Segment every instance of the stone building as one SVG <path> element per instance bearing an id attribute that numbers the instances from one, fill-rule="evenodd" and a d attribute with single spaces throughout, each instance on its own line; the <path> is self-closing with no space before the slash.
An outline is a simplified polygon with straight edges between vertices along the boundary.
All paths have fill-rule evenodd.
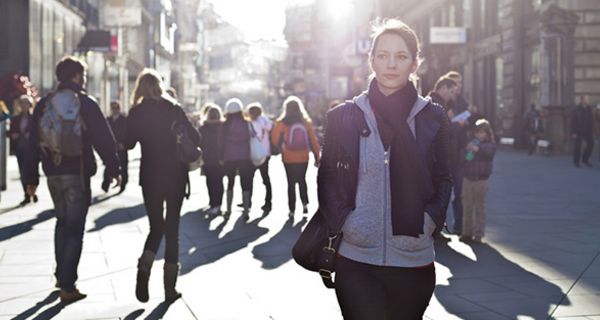
<path id="1" fill-rule="evenodd" d="M 592 0 L 421 0 L 397 2 L 380 1 L 380 15 L 398 16 L 416 29 L 423 43 L 424 64 L 421 70 L 422 84 L 425 91 L 431 88 L 437 77 L 449 70 L 459 70 L 464 76 L 464 94 L 473 104 L 477 105 L 492 122 L 500 136 L 515 138 L 517 145 L 522 144 L 522 116 L 531 104 L 543 110 L 547 129 L 545 135 L 552 143 L 556 152 L 566 151 L 569 141 L 568 115 L 578 96 L 589 95 L 593 103 L 600 103 L 600 40 L 596 39 L 600 31 L 600 2 Z M 465 42 L 439 41 L 439 29 L 444 30 L 462 30 L 466 35 Z"/>

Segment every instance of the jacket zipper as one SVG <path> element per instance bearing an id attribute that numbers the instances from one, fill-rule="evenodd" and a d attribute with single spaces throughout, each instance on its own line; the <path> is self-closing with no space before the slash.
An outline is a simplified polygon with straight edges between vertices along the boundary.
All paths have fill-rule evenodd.
<path id="1" fill-rule="evenodd" d="M 387 189 L 389 178 L 389 162 L 388 151 L 384 151 L 384 194 L 383 227 L 384 231 L 383 238 L 383 264 L 386 265 L 387 255 L 387 226 L 386 219 L 387 221 L 388 203 L 388 187 Z"/>

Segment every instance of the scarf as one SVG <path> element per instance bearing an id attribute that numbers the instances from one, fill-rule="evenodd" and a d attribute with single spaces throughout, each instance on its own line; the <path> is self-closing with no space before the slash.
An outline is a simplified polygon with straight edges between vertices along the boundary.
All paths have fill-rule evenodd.
<path id="1" fill-rule="evenodd" d="M 379 90 L 376 78 L 369 84 L 368 97 L 374 112 L 383 147 L 390 153 L 390 177 L 392 220 L 393 235 L 404 235 L 416 237 L 423 232 L 425 202 L 421 192 L 423 175 L 420 168 L 416 139 L 407 123 L 407 119 L 417 99 L 417 92 L 411 81 L 403 88 L 387 96 Z"/>

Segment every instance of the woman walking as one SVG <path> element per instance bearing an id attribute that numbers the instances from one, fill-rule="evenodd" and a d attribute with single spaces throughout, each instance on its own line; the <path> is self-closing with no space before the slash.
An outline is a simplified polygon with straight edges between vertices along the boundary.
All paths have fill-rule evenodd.
<path id="1" fill-rule="evenodd" d="M 223 123 L 223 118 L 221 110 L 219 106 L 215 104 L 209 104 L 204 107 L 205 114 L 205 118 L 200 129 L 200 133 L 202 137 L 201 149 L 203 150 L 203 157 L 204 163 L 202 168 L 202 172 L 206 178 L 206 183 L 209 195 L 209 209 L 207 213 L 210 215 L 216 215 L 220 213 L 224 189 L 223 184 L 224 170 L 222 165 L 219 160 L 220 150 L 222 146 L 219 145 L 219 135 L 221 131 Z"/>
<path id="2" fill-rule="evenodd" d="M 10 128 L 8 132 L 8 136 L 10 140 L 10 151 L 15 154 L 17 158 L 20 176 L 24 194 L 24 198 L 19 205 L 23 206 L 31 202 L 31 201 L 36 202 L 38 201 L 37 195 L 30 196 L 27 192 L 27 186 L 25 182 L 25 169 L 33 148 L 32 142 L 31 131 L 34 124 L 32 116 L 33 98 L 27 95 L 22 95 L 14 100 L 14 107 L 16 115 L 11 119 Z"/>
<path id="3" fill-rule="evenodd" d="M 433 234 L 442 228 L 451 190 L 451 181 L 448 163 L 448 119 L 443 108 L 420 96 L 409 78 L 419 67 L 419 44 L 415 33 L 410 27 L 396 19 L 378 21 L 374 27 L 372 46 L 368 61 L 374 75 L 366 91 L 354 99 L 353 103 L 345 103 L 328 112 L 322 162 L 318 174 L 319 212 L 324 215 L 333 232 L 342 232 L 343 236 L 338 252 L 335 288 L 344 319 L 372 320 L 397 319 L 421 319 L 434 291 L 435 283 Z"/>
<path id="4" fill-rule="evenodd" d="M 144 203 L 150 223 L 150 232 L 145 243 L 143 252 L 138 263 L 136 296 L 143 303 L 149 300 L 148 283 L 151 268 L 163 234 L 166 239 L 164 273 L 165 301 L 174 301 L 182 295 L 175 289 L 179 268 L 178 259 L 178 243 L 180 212 L 188 179 L 188 169 L 186 164 L 180 162 L 176 154 L 176 138 L 171 129 L 175 122 L 185 125 L 189 137 L 196 145 L 200 145 L 200 136 L 189 121 L 180 106 L 162 90 L 163 85 L 160 76 L 155 70 L 146 69 L 138 76 L 133 94 L 132 105 L 127 121 L 127 148 L 132 149 L 138 141 L 141 146 L 140 182 Z M 163 211 L 166 202 L 166 215 Z"/>
<path id="5" fill-rule="evenodd" d="M 315 158 L 315 166 L 319 167 L 320 159 L 320 148 L 317 137 L 310 118 L 307 113 L 300 99 L 295 96 L 290 96 L 283 102 L 283 112 L 277 121 L 271 137 L 272 143 L 276 146 L 282 145 L 283 161 L 286 172 L 288 184 L 288 195 L 289 217 L 293 218 L 295 213 L 296 201 L 296 196 L 295 185 L 298 184 L 304 214 L 308 214 L 308 205 L 309 201 L 307 192 L 306 175 L 309 157 L 309 152 L 312 151 Z"/>
<path id="6" fill-rule="evenodd" d="M 259 170 L 265 189 L 265 202 L 261 209 L 266 212 L 270 211 L 272 207 L 272 189 L 269 174 L 269 163 L 271 152 L 270 139 L 273 126 L 273 122 L 263 115 L 263 109 L 260 103 L 256 102 L 251 104 L 247 107 L 247 111 L 251 120 L 253 132 L 256 133 L 257 137 L 261 143 L 266 152 L 267 156 L 263 164 L 255 168 Z"/>
<path id="7" fill-rule="evenodd" d="M 225 116 L 226 120 L 223 124 L 219 141 L 222 150 L 220 159 L 223 161 L 224 165 L 225 174 L 228 180 L 226 193 L 227 209 L 226 215 L 229 216 L 232 211 L 233 191 L 236 175 L 240 175 L 243 203 L 243 215 L 244 219 L 249 219 L 249 214 L 254 166 L 250 159 L 250 130 L 249 123 L 244 116 L 242 112 L 243 108 L 240 100 L 236 98 L 232 98 L 226 102 L 225 111 Z"/>

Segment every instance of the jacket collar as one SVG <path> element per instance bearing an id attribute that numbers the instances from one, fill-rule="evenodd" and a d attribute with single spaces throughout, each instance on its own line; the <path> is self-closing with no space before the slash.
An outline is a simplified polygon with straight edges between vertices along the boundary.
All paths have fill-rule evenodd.
<path id="1" fill-rule="evenodd" d="M 423 97 L 418 95 L 416 101 L 411 110 L 407 119 L 408 123 L 414 122 L 414 118 L 431 102 L 431 97 Z M 353 100 L 365 114 L 371 114 L 372 112 L 370 103 L 367 96 L 367 92 L 366 91 L 357 96 Z"/>
<path id="2" fill-rule="evenodd" d="M 85 91 L 81 85 L 80 87 L 80 85 L 70 81 L 66 81 L 68 82 L 60 82 L 58 86 L 58 90 L 64 89 L 68 89 L 72 90 L 76 92 L 85 92 Z"/>

